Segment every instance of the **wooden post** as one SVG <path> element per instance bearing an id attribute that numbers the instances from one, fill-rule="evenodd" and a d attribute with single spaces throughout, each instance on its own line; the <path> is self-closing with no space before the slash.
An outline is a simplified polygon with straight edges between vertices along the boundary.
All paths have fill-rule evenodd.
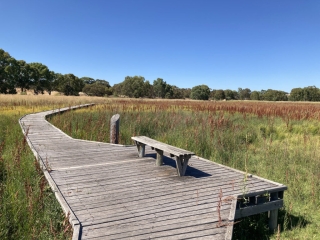
<path id="1" fill-rule="evenodd" d="M 162 166 L 163 164 L 163 151 L 162 150 L 156 149 L 157 154 L 156 161 L 156 166 Z"/>
<path id="2" fill-rule="evenodd" d="M 118 114 L 116 114 L 112 116 L 110 123 L 110 143 L 117 144 L 119 143 L 119 131 L 120 119 L 120 115 Z"/>
<path id="3" fill-rule="evenodd" d="M 273 210 L 269 211 L 269 230 L 272 232 L 274 232 L 277 228 L 278 210 L 278 209 Z M 278 192 L 274 192 L 276 193 L 271 193 L 270 196 L 270 201 L 277 200 L 278 200 Z"/>

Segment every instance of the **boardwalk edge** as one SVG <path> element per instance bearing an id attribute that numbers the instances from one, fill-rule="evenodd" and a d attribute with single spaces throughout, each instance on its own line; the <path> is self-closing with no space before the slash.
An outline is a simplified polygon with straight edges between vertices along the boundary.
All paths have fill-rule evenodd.
<path id="1" fill-rule="evenodd" d="M 27 135 L 25 128 L 26 127 L 22 125 L 21 120 L 26 116 L 30 114 L 28 114 L 23 116 L 19 119 L 19 124 L 22 130 L 22 132 L 27 142 L 35 157 L 39 163 L 46 179 L 55 195 L 55 196 L 63 210 L 66 215 L 69 215 L 69 222 L 72 226 L 73 230 L 73 233 L 72 240 L 77 240 L 81 239 L 81 237 L 82 227 L 80 222 L 70 208 L 53 179 L 49 172 L 47 170 L 42 158 L 39 155 L 37 151 L 32 144 Z M 58 112 L 62 112 L 78 108 L 87 107 L 94 105 L 93 103 L 91 104 L 86 104 L 73 107 L 64 108 L 59 110 Z M 47 114 L 46 116 L 57 113 L 56 111 L 52 111 L 52 112 Z M 66 134 L 70 139 L 71 137 Z M 59 130 L 62 132 L 60 129 Z"/>

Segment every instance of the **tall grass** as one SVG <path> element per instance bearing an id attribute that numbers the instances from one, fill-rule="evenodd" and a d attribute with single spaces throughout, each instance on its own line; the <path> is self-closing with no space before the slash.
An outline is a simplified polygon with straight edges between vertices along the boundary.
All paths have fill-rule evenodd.
<path id="1" fill-rule="evenodd" d="M 285 206 L 280 212 L 279 219 L 280 229 L 279 233 L 272 235 L 268 234 L 266 214 L 259 215 L 244 219 L 234 227 L 234 239 L 252 239 L 254 235 L 259 239 L 277 238 L 286 239 L 317 239 L 320 220 L 319 206 L 320 202 L 320 135 L 320 105 L 299 103 L 233 102 L 159 101 L 135 100 L 118 99 L 109 101 L 103 104 L 54 116 L 51 122 L 73 137 L 78 138 L 109 142 L 109 120 L 114 113 L 120 113 L 120 144 L 132 144 L 130 136 L 139 135 L 145 135 L 166 143 L 193 151 L 198 155 L 216 162 L 254 174 L 287 185 L 288 189 L 285 193 Z"/>
<path id="2" fill-rule="evenodd" d="M 45 96 L 20 96 L 0 95 L 0 239 L 67 239 L 71 238 L 72 230 L 70 225 L 48 184 L 34 156 L 25 140 L 18 122 L 19 118 L 26 114 L 36 112 L 93 101 L 98 99 Z"/>

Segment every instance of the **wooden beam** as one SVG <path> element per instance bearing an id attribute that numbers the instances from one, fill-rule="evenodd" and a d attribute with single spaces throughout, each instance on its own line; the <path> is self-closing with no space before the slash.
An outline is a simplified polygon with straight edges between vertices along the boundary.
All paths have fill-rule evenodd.
<path id="1" fill-rule="evenodd" d="M 235 219 L 236 219 L 253 215 L 265 212 L 274 210 L 278 210 L 279 208 L 283 207 L 283 201 L 284 200 L 281 199 L 273 201 L 258 205 L 255 205 L 249 206 L 239 209 L 236 210 Z"/>

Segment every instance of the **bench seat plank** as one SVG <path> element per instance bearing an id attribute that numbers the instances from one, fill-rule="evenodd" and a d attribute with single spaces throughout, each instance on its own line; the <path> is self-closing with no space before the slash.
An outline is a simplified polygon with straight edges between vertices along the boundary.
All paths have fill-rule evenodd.
<path id="1" fill-rule="evenodd" d="M 131 140 L 147 145 L 156 149 L 158 149 L 173 155 L 181 157 L 182 156 L 190 156 L 195 155 L 195 153 L 176 147 L 157 141 L 148 137 L 142 136 L 136 136 L 131 138 L 133 139 Z"/>

